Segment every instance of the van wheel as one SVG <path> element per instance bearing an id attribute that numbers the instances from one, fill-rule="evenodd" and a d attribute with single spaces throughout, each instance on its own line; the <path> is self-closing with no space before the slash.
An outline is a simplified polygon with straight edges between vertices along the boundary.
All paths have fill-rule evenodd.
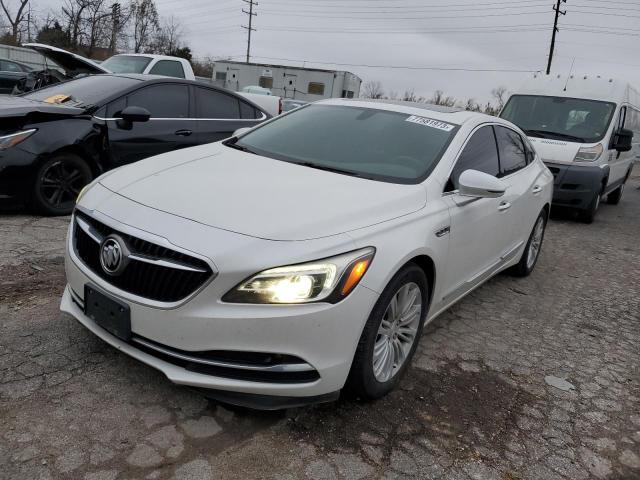
<path id="1" fill-rule="evenodd" d="M 607 203 L 613 205 L 617 205 L 620 203 L 624 190 L 625 185 L 624 183 L 621 185 L 616 189 L 612 192 L 608 194 L 607 199 Z"/>
<path id="2" fill-rule="evenodd" d="M 601 194 L 597 193 L 594 197 L 591 203 L 589 208 L 580 212 L 580 218 L 584 223 L 591 224 L 595 219 L 598 209 L 600 205 Z"/>
<path id="3" fill-rule="evenodd" d="M 518 263 L 509 269 L 508 273 L 520 277 L 525 277 L 531 274 L 537 263 L 542 246 L 543 241 L 546 228 L 547 218 L 547 211 L 542 211 L 536 221 L 524 251 Z"/>
<path id="4" fill-rule="evenodd" d="M 31 202 L 32 206 L 38 213 L 51 216 L 67 215 L 71 213 L 75 205 L 76 199 L 82 188 L 92 180 L 92 172 L 88 164 L 79 156 L 67 152 L 53 157 L 42 164 L 36 173 Z"/>
<path id="5" fill-rule="evenodd" d="M 368 319 L 358 344 L 346 387 L 348 391 L 367 399 L 376 399 L 385 395 L 395 387 L 408 367 L 415 352 L 422 330 L 428 307 L 428 280 L 423 270 L 415 264 L 409 264 L 396 274 L 381 294 Z"/>

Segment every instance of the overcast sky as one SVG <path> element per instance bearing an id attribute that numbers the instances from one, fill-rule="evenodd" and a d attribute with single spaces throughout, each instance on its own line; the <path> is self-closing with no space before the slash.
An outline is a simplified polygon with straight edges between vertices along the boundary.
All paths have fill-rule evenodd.
<path id="1" fill-rule="evenodd" d="M 553 22 L 552 0 L 452 0 L 448 2 L 429 0 L 258 0 L 252 40 L 252 62 L 279 63 L 349 70 L 359 75 L 364 81 L 379 80 L 387 93 L 413 89 L 419 95 L 430 97 L 437 88 L 460 99 L 472 97 L 479 101 L 488 101 L 492 88 L 501 85 L 513 90 L 528 77 L 528 73 L 489 72 L 448 70 L 420 70 L 421 67 L 479 70 L 545 70 Z M 640 87 L 640 0 L 603 1 L 597 0 L 570 0 L 561 7 L 568 14 L 561 17 L 553 73 L 566 75 L 575 61 L 574 72 L 626 77 Z M 241 9 L 249 6 L 241 0 L 155 0 L 161 16 L 176 16 L 184 26 L 185 39 L 198 57 L 211 56 L 215 57 L 232 56 L 234 60 L 243 60 L 246 52 L 246 31 L 239 27 L 248 21 Z M 59 6 L 61 2 L 54 0 L 33 0 L 42 9 Z M 344 66 L 316 62 L 335 62 Z M 413 67 L 408 69 L 384 66 Z"/>

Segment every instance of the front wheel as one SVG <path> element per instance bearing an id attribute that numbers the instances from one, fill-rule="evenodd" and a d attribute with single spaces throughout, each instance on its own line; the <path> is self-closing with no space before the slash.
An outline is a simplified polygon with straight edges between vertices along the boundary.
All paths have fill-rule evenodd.
<path id="1" fill-rule="evenodd" d="M 524 277 L 530 275 L 537 263 L 542 246 L 547 220 L 547 212 L 543 210 L 538 217 L 535 223 L 524 251 L 518 263 L 510 269 L 510 273 L 519 277 Z"/>
<path id="2" fill-rule="evenodd" d="M 600 205 L 601 193 L 596 193 L 591 202 L 590 205 L 587 209 L 580 212 L 580 218 L 584 223 L 591 224 L 594 220 Z"/>
<path id="3" fill-rule="evenodd" d="M 78 195 L 84 186 L 92 181 L 92 172 L 88 164 L 80 157 L 76 155 L 65 153 L 53 157 L 42 164 L 38 170 L 36 175 L 32 197 L 32 206 L 39 213 L 52 216 L 70 214 L 74 207 Z"/>
<path id="4" fill-rule="evenodd" d="M 364 398 L 375 399 L 384 396 L 394 388 L 406 370 L 415 352 L 422 330 L 428 306 L 428 280 L 423 270 L 415 264 L 409 264 L 394 276 L 380 296 L 369 317 L 359 342 L 347 383 L 348 390 Z"/>
<path id="5" fill-rule="evenodd" d="M 625 184 L 624 183 L 621 185 L 616 189 L 607 195 L 607 203 L 613 205 L 618 205 L 620 202 L 623 195 L 624 191 Z"/>

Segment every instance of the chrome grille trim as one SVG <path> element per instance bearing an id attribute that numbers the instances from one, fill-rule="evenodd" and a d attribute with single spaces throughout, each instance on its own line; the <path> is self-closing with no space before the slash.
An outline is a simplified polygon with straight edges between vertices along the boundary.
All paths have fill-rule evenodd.
<path id="1" fill-rule="evenodd" d="M 131 340 L 147 348 L 151 349 L 168 356 L 181 360 L 200 364 L 226 368 L 231 368 L 241 370 L 246 370 L 268 372 L 299 372 L 316 371 L 313 367 L 307 363 L 287 364 L 281 364 L 265 366 L 245 364 L 203 359 L 185 354 L 176 352 L 170 349 L 162 347 L 154 343 L 146 341 L 138 337 L 134 336 Z"/>

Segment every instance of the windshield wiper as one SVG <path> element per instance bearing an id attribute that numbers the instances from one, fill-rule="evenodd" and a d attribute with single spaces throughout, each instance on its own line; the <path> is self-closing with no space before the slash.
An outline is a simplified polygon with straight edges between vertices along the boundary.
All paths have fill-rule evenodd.
<path id="1" fill-rule="evenodd" d="M 564 139 L 577 142 L 584 143 L 587 141 L 584 138 L 568 134 L 561 133 L 543 130 L 527 130 L 527 129 L 523 131 L 530 136 L 545 138 L 550 139 L 556 138 L 557 139 Z"/>
<path id="2" fill-rule="evenodd" d="M 238 145 L 237 143 L 238 139 L 234 137 L 228 141 L 222 143 L 224 145 L 231 148 L 245 152 L 253 154 L 257 153 L 253 151 L 247 147 L 242 145 Z"/>
<path id="3" fill-rule="evenodd" d="M 352 171 L 335 167 L 328 166 L 324 165 L 320 165 L 312 162 L 290 162 L 295 164 L 329 172 L 344 174 L 357 177 L 361 176 L 359 173 Z"/>

